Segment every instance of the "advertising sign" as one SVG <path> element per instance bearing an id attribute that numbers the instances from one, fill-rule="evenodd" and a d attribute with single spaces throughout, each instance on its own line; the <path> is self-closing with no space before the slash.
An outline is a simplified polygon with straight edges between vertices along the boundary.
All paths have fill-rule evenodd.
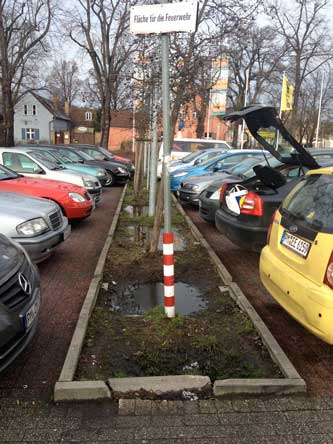
<path id="1" fill-rule="evenodd" d="M 157 34 L 177 32 L 195 32 L 197 24 L 198 1 L 191 1 L 193 2 L 170 3 L 147 5 L 140 5 L 131 7 L 130 22 L 130 32 L 134 34 Z"/>
<path id="2" fill-rule="evenodd" d="M 228 60 L 223 58 L 217 58 L 212 61 L 212 73 L 211 77 L 214 84 L 212 88 L 211 95 L 211 111 L 213 115 L 225 115 L 226 111 L 228 82 L 229 72 Z"/>

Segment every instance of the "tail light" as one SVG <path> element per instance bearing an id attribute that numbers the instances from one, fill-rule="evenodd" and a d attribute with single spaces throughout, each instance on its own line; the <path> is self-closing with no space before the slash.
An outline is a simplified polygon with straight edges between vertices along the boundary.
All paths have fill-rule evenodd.
<path id="1" fill-rule="evenodd" d="M 276 209 L 273 214 L 271 223 L 268 230 L 267 237 L 267 242 L 266 240 L 267 246 L 270 242 L 271 233 L 273 225 L 273 224 L 276 214 L 278 210 L 279 209 Z"/>
<path id="2" fill-rule="evenodd" d="M 225 183 L 220 189 L 219 199 L 220 205 L 221 207 L 224 197 L 224 195 L 227 189 L 227 184 Z"/>
<path id="3" fill-rule="evenodd" d="M 333 288 L 333 252 L 332 252 L 329 260 L 324 278 L 324 283 L 330 287 L 332 290 Z"/>
<path id="4" fill-rule="evenodd" d="M 263 214 L 263 201 L 261 197 L 257 194 L 251 191 L 247 193 L 247 194 L 240 202 L 241 206 L 240 207 L 240 213 L 242 214 L 246 214 L 254 216 L 262 216 Z"/>

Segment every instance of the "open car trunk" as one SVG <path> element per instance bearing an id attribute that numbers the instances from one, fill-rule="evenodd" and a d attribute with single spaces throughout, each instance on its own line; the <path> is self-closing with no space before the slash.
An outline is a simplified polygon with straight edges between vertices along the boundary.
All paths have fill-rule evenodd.
<path id="1" fill-rule="evenodd" d="M 315 169 L 320 167 L 316 161 L 308 151 L 300 144 L 293 137 L 287 130 L 282 123 L 274 107 L 259 105 L 252 105 L 228 114 L 223 118 L 227 121 L 233 122 L 240 119 L 244 119 L 250 132 L 255 139 L 260 143 L 263 148 L 267 150 L 281 162 L 287 165 L 296 165 L 305 166 L 310 169 Z"/>

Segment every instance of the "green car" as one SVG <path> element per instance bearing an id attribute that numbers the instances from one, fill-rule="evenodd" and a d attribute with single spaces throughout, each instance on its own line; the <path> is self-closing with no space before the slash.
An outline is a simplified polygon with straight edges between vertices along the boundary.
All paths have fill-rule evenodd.
<path id="1" fill-rule="evenodd" d="M 39 156 L 41 160 L 48 160 L 52 162 L 62 166 L 67 169 L 77 171 L 91 175 L 96 177 L 103 186 L 108 186 L 109 175 L 105 169 L 99 167 L 95 167 L 78 163 L 76 163 L 61 153 L 55 150 L 50 149 L 50 150 L 43 149 L 39 149 L 39 147 L 31 147 L 31 149 Z"/>

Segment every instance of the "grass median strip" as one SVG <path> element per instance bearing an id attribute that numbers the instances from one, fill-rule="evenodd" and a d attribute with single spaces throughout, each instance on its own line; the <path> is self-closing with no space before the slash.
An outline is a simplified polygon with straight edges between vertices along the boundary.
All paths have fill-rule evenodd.
<path id="1" fill-rule="evenodd" d="M 176 299 L 177 318 L 167 320 L 160 305 L 163 301 L 162 253 L 149 254 L 148 249 L 151 233 L 151 220 L 144 215 L 145 198 L 135 202 L 132 190 L 128 189 L 112 245 L 106 260 L 102 284 L 89 324 L 76 375 L 77 380 L 104 380 L 117 378 L 178 375 L 195 375 L 208 376 L 212 381 L 229 378 L 282 378 L 280 371 L 271 359 L 252 323 L 229 296 L 220 292 L 221 280 L 205 249 L 194 239 L 182 215 L 173 206 L 173 224 L 176 234 L 175 257 Z M 137 207 L 132 212 L 124 209 L 128 206 Z"/>

